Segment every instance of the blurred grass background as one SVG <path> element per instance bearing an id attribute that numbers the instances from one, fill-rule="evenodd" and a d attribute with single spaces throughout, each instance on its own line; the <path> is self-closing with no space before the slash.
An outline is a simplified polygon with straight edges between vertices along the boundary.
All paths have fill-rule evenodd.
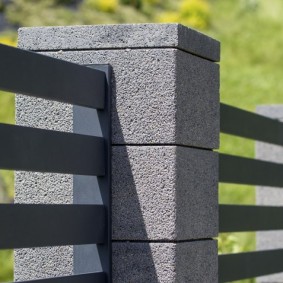
<path id="1" fill-rule="evenodd" d="M 178 22 L 197 29 L 221 41 L 221 101 L 228 104 L 252 111 L 260 104 L 283 104 L 283 79 L 283 38 L 282 34 L 283 26 L 283 0 L 277 0 L 116 0 L 16 0 L 12 1 L 0 0 L 0 42 L 16 46 L 16 29 L 21 26 L 64 25 L 79 24 L 150 22 Z M 219 202 L 229 204 L 255 204 L 255 189 L 251 186 L 220 184 L 219 189 Z M 255 233 L 231 233 L 219 235 L 219 253 L 250 251 L 255 249 Z M 220 152 L 254 158 L 254 142 L 246 139 L 221 134 L 220 139 L 221 143 Z M 14 123 L 14 95 L 0 93 L 0 122 Z M 13 173 L 5 171 L 0 171 L 0 202 L 13 202 Z M 12 281 L 12 272 L 13 266 L 12 251 L 1 251 L 0 256 L 0 282 Z M 254 282 L 254 279 L 240 281 L 243 282 Z"/>

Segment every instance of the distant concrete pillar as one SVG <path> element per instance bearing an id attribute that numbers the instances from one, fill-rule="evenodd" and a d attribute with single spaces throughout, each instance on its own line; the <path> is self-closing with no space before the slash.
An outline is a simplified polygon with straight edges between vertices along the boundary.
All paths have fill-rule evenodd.
<path id="1" fill-rule="evenodd" d="M 121 25 L 25 28 L 19 30 L 19 47 L 80 64 L 111 64 L 113 68 L 112 152 L 113 282 L 117 283 L 172 282 L 217 282 L 217 243 L 212 238 L 218 235 L 218 155 L 211 150 L 219 147 L 219 68 L 218 64 L 220 53 L 219 42 L 186 27 L 175 24 L 135 24 Z M 85 251 L 70 247 L 19 250 L 15 255 L 15 275 L 17 280 L 31 279 L 97 270 L 101 267 L 95 255 L 95 247 L 85 247 Z M 83 182 L 76 185 L 71 176 L 56 174 L 20 173 L 16 176 L 16 202 L 72 203 L 99 202 L 99 197 L 88 200 L 84 197 Z M 17 124 L 67 131 L 74 131 L 73 126 L 76 122 L 76 114 L 73 108 L 67 105 L 18 96 L 17 101 Z"/>
<path id="2" fill-rule="evenodd" d="M 283 202 L 283 192 L 282 188 L 266 187 L 262 186 L 258 186 L 256 192 L 256 196 L 257 204 L 259 205 L 282 206 Z M 282 249 L 283 245 L 283 231 L 265 231 L 263 232 L 257 232 L 256 239 L 257 250 Z M 260 142 L 256 142 L 256 158 L 262 160 L 269 161 L 277 163 L 283 163 L 283 147 L 281 146 Z M 283 105 L 267 105 L 263 106 L 257 106 L 257 113 L 283 122 Z M 275 283 L 279 283 L 283 282 L 283 273 L 279 273 L 273 275 L 263 276 L 258 278 L 256 282 L 262 283 L 266 283 L 270 282 Z"/>

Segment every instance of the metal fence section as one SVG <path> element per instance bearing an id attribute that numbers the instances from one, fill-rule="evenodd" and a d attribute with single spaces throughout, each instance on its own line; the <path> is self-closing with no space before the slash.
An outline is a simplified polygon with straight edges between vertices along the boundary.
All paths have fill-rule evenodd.
<path id="1" fill-rule="evenodd" d="M 19 93 L 30 96 L 92 108 L 98 109 L 103 137 L 95 137 L 90 135 L 69 133 L 25 127 L 4 124 L 0 124 L 0 169 L 74 174 L 79 175 L 90 175 L 97 176 L 103 184 L 102 205 L 84 205 L 76 204 L 72 205 L 30 204 L 0 204 L 0 221 L 2 229 L 0 236 L 0 249 L 10 249 L 32 247 L 91 244 L 97 244 L 100 252 L 103 272 L 37 280 L 28 282 L 49 282 L 53 283 L 74 282 L 102 282 L 111 282 L 111 267 L 110 180 L 111 169 L 110 160 L 110 79 L 111 71 L 109 65 L 99 65 L 83 66 L 3 45 L 0 45 L 0 60 L 2 66 L 0 70 L 0 90 Z"/>
<path id="2" fill-rule="evenodd" d="M 253 185 L 263 185 L 271 187 L 283 187 L 282 164 L 228 155 L 224 154 L 220 154 L 219 159 L 219 182 L 226 183 L 244 184 Z M 228 134 L 278 145 L 283 145 L 283 123 L 276 120 L 223 104 L 221 104 L 221 132 Z M 226 232 L 265 231 L 283 229 L 282 219 L 283 215 L 283 207 L 267 206 L 233 205 L 219 205 L 219 232 Z M 283 249 L 250 252 L 235 254 L 227 254 L 219 256 L 219 282 L 228 282 L 265 275 L 281 272 L 283 271 L 282 258 L 283 260 Z"/>

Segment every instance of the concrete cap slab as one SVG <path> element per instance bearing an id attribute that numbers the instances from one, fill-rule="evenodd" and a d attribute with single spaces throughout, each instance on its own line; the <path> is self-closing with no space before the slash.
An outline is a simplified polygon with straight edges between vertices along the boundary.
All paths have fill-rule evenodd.
<path id="1" fill-rule="evenodd" d="M 220 43 L 216 40 L 197 31 L 179 24 L 119 24 L 115 25 L 100 25 L 53 27 L 42 27 L 20 28 L 18 33 L 20 38 L 19 47 L 31 50 L 86 50 L 109 49 L 146 48 L 176 48 L 210 60 L 216 62 L 220 61 Z"/>

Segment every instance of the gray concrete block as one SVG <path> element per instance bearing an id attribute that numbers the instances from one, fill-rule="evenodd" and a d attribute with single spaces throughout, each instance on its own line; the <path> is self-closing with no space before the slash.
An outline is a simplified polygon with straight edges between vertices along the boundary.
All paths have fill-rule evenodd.
<path id="1" fill-rule="evenodd" d="M 15 261 L 14 272 L 15 280 L 30 280 L 38 278 L 44 278 L 72 274 L 73 270 L 73 254 L 72 247 L 66 246 L 61 247 L 36 248 L 28 249 L 23 249 L 15 250 Z M 72 176 L 64 174 L 39 173 L 31 172 L 16 172 L 15 177 L 15 203 L 51 203 L 55 204 L 66 203 L 72 203 L 73 194 L 72 190 L 73 184 Z M 18 125 L 65 131 L 67 132 L 72 131 L 72 107 L 59 103 L 47 101 L 39 99 L 33 99 L 21 96 L 17 96 L 16 109 L 16 121 Z"/>
<path id="2" fill-rule="evenodd" d="M 108 49 L 143 48 L 166 48 L 170 47 L 177 48 L 196 55 L 214 61 L 220 61 L 220 43 L 213 39 L 190 28 L 177 24 L 120 24 L 118 25 L 102 25 L 80 26 L 54 27 L 41 27 L 23 28 L 19 29 L 20 43 L 21 48 L 33 50 L 51 50 Z"/>
<path id="3" fill-rule="evenodd" d="M 111 64 L 114 72 L 113 86 L 112 129 L 112 140 L 114 144 L 176 144 L 207 148 L 218 148 L 219 144 L 219 66 L 216 64 L 176 49 L 133 49 L 131 50 L 114 50 L 57 52 L 45 53 L 51 56 L 81 64 Z"/>
<path id="4" fill-rule="evenodd" d="M 204 283 L 214 283 L 218 282 L 217 253 L 217 242 L 209 239 L 204 241 L 199 241 L 176 243 L 148 243 L 144 242 L 140 243 L 130 242 L 113 242 L 113 282 L 118 283 L 132 282 L 139 283 L 149 282 L 152 283 L 183 283 L 187 282 Z"/>
<path id="5" fill-rule="evenodd" d="M 66 132 L 73 132 L 73 109 L 71 105 L 47 100 L 38 98 L 33 98 L 28 96 L 18 95 L 16 97 L 16 123 L 20 125 L 40 128 Z"/>
<path id="6" fill-rule="evenodd" d="M 267 187 L 261 186 L 257 186 L 256 195 L 256 200 L 258 205 L 283 206 L 283 193 L 282 188 Z M 283 245 L 283 231 L 266 231 L 264 232 L 257 232 L 256 240 L 257 250 L 276 249 L 281 249 Z M 256 142 L 256 158 L 259 159 L 279 163 L 283 163 L 283 148 L 280 146 L 267 143 L 260 142 Z M 257 113 L 275 119 L 277 119 L 283 122 L 283 105 L 267 105 L 265 106 L 257 106 Z M 283 273 L 279 273 L 273 275 L 263 276 L 258 278 L 256 282 L 265 283 L 269 282 L 276 283 L 283 282 Z"/>
<path id="7" fill-rule="evenodd" d="M 89 204 L 101 204 L 102 202 L 99 190 L 99 185 L 95 176 L 75 176 L 64 174 L 38 173 L 32 172 L 16 172 L 16 179 L 15 202 L 18 203 L 70 204 L 74 203 Z M 96 245 L 82 245 L 72 247 L 68 246 L 26 249 L 15 250 L 15 269 L 14 271 L 16 280 L 30 280 L 40 278 L 45 278 L 97 271 L 101 271 L 101 266 L 97 250 Z M 101 136 L 96 110 L 80 107 L 73 108 L 69 105 L 17 95 L 16 103 L 17 107 L 16 120 L 18 125 L 68 132 L 74 132 L 82 134 Z M 83 264 L 81 264 L 80 258 L 84 258 Z"/>
<path id="8" fill-rule="evenodd" d="M 283 105 L 278 105 L 278 104 L 276 105 L 260 105 L 256 107 L 256 112 L 261 115 L 274 119 L 279 119 L 277 120 L 283 121 Z"/>
<path id="9" fill-rule="evenodd" d="M 113 222 L 113 237 L 117 239 L 158 240 L 183 240 L 217 236 L 217 155 L 207 150 L 176 147 L 175 145 L 188 145 L 212 149 L 218 147 L 219 119 L 219 66 L 212 62 L 219 60 L 219 43 L 190 29 L 174 24 L 172 25 L 142 25 L 30 28 L 20 30 L 19 45 L 24 48 L 39 51 L 51 51 L 44 54 L 81 64 L 111 64 L 114 70 L 113 85 L 113 102 L 112 117 L 113 143 L 117 145 L 133 144 L 137 146 L 113 146 L 113 208 L 117 213 Z M 216 251 L 215 243 L 211 241 L 200 241 L 201 245 L 189 243 L 169 244 L 153 243 L 149 245 L 154 262 L 161 272 L 165 271 L 158 282 L 215 282 L 216 274 L 214 262 L 209 259 Z M 59 203 L 86 202 L 85 196 L 73 197 L 73 188 L 75 183 L 83 184 L 84 180 L 75 178 L 74 182 L 71 175 L 38 173 L 16 172 L 16 203 Z M 26 280 L 70 274 L 77 271 L 74 267 L 74 249 L 70 247 L 55 247 L 17 250 L 15 254 L 15 280 Z M 17 124 L 27 126 L 71 132 L 75 130 L 73 120 L 75 111 L 70 105 L 19 96 L 17 96 Z M 189 261 L 191 273 L 185 273 Z M 202 249 L 203 242 L 212 243 Z M 92 264 L 85 269 L 89 272 L 93 268 Z M 162 254 L 162 249 L 168 256 L 168 261 Z M 120 282 L 136 282 L 128 279 Z M 138 265 L 135 273 L 140 272 Z M 115 252 L 119 257 L 123 254 Z M 126 254 L 128 249 L 124 247 Z"/>
<path id="10" fill-rule="evenodd" d="M 214 237 L 218 235 L 218 196 L 217 192 L 218 172 L 218 155 L 211 151 L 183 147 L 167 146 L 114 146 L 112 164 L 112 202 L 113 240 L 183 240 Z"/>
<path id="11" fill-rule="evenodd" d="M 197 146 L 207 148 L 219 148 L 220 117 L 219 110 L 220 105 L 219 96 L 219 66 L 196 57 L 185 54 L 182 52 L 176 52 L 176 98 L 175 135 L 176 144 Z"/>
<path id="12" fill-rule="evenodd" d="M 46 278 L 73 275 L 73 248 L 69 246 L 62 246 L 60 247 L 54 247 L 34 248 L 15 250 L 14 281 L 25 281 Z"/>

